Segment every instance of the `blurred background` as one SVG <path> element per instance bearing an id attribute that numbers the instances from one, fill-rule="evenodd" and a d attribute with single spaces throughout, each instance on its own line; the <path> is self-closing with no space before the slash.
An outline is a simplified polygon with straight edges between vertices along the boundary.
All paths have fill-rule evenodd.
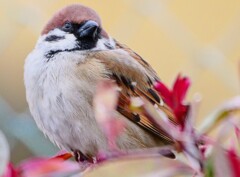
<path id="1" fill-rule="evenodd" d="M 227 99 L 239 94 L 239 78 L 238 70 L 240 54 L 240 0 L 180 0 L 123 0 L 119 1 L 105 0 L 78 0 L 50 0 L 0 0 L 0 21 L 1 25 L 0 32 L 0 129 L 4 132 L 8 139 L 12 151 L 11 157 L 14 162 L 18 162 L 22 159 L 33 155 L 42 156 L 52 155 L 59 150 L 51 144 L 37 129 L 30 116 L 25 97 L 25 91 L 23 81 L 23 72 L 24 60 L 28 54 L 33 48 L 42 28 L 55 11 L 63 7 L 68 4 L 79 2 L 91 7 L 99 13 L 102 19 L 103 25 L 110 35 L 129 46 L 138 53 L 150 63 L 158 73 L 162 81 L 170 85 L 179 72 L 190 77 L 192 81 L 192 85 L 188 97 L 190 101 L 195 97 L 196 93 L 201 96 L 202 100 L 200 107 L 198 121 L 199 122 L 217 106 Z"/>

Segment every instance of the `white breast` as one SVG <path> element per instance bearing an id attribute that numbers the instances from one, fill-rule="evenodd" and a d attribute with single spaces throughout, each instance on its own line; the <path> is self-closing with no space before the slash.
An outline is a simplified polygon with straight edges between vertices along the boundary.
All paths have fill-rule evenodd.
<path id="1" fill-rule="evenodd" d="M 88 153 L 93 154 L 100 148 L 105 150 L 106 141 L 95 120 L 92 109 L 92 98 L 95 88 L 94 80 L 88 81 L 86 77 L 88 74 L 84 73 L 84 71 L 79 73 L 79 68 L 78 63 L 83 62 L 84 58 L 79 52 L 64 52 L 57 55 L 57 59 L 53 57 L 48 63 L 41 50 L 35 49 L 26 59 L 24 76 L 27 99 L 31 113 L 38 126 L 43 133 L 49 137 L 51 141 L 58 145 L 61 148 L 69 150 L 81 149 L 82 152 L 86 154 Z"/>

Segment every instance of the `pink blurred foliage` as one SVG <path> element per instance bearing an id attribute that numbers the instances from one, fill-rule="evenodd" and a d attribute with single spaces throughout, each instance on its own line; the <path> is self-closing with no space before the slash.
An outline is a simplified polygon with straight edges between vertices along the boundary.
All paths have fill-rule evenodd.
<path id="1" fill-rule="evenodd" d="M 70 152 L 63 151 L 51 158 L 35 158 L 24 161 L 15 167 L 9 162 L 3 177 L 22 177 L 58 176 L 58 174 L 77 174 L 88 168 L 87 173 L 94 171 L 93 169 L 97 169 L 112 162 L 119 163 L 123 161 L 127 162 L 133 159 L 151 159 L 159 165 L 159 170 L 145 175 L 149 177 L 156 176 L 170 176 L 174 174 L 181 175 L 187 172 L 188 176 L 207 176 L 205 177 L 219 176 L 220 173 L 230 177 L 236 177 L 240 176 L 240 164 L 239 151 L 240 147 L 239 140 L 240 136 L 239 121 L 231 122 L 231 118 L 235 116 L 239 118 L 238 112 L 240 111 L 240 97 L 235 98 L 226 103 L 224 106 L 218 109 L 214 117 L 208 118 L 215 121 L 206 120 L 208 127 L 199 132 L 193 125 L 194 113 L 194 105 L 189 103 L 185 104 L 185 98 L 190 85 L 190 79 L 187 77 L 183 77 L 179 74 L 174 83 L 172 89 L 168 89 L 168 87 L 161 82 L 156 83 L 155 88 L 159 93 L 168 106 L 172 109 L 175 115 L 178 125 L 173 124 L 163 112 L 155 107 L 149 102 L 143 98 L 139 100 L 141 103 L 138 109 L 146 113 L 152 121 L 157 124 L 159 128 L 167 133 L 173 140 L 175 144 L 161 147 L 145 149 L 140 149 L 125 151 L 121 151 L 116 144 L 116 140 L 121 134 L 125 127 L 124 122 L 116 118 L 115 111 L 117 105 L 119 89 L 112 81 L 104 81 L 100 82 L 97 88 L 97 92 L 94 99 L 94 109 L 96 119 L 107 138 L 108 144 L 108 151 L 100 150 L 93 164 L 82 162 L 79 163 L 67 160 L 73 156 Z M 207 135 L 208 131 L 219 124 L 226 128 L 229 122 L 233 125 L 234 133 L 237 139 L 237 143 L 232 143 L 230 147 L 224 147 L 218 139 L 211 138 Z M 227 134 L 228 129 L 222 129 L 219 134 L 220 138 L 223 134 Z M 172 160 L 175 156 L 179 156 L 176 160 Z M 168 169 L 166 172 L 161 168 Z M 160 162 L 155 159 L 161 159 Z"/>
<path id="2" fill-rule="evenodd" d="M 80 170 L 79 169 L 79 165 L 74 162 L 70 161 L 66 161 L 65 159 L 55 158 L 49 158 L 51 159 L 45 158 L 35 158 L 28 160 L 24 161 L 21 163 L 16 167 L 13 166 L 13 164 L 9 163 L 7 167 L 6 171 L 3 177 L 32 177 L 49 176 L 55 174 L 60 174 L 67 173 Z"/>
<path id="3" fill-rule="evenodd" d="M 227 152 L 227 156 L 230 162 L 231 168 L 233 172 L 234 176 L 235 177 L 239 177 L 240 175 L 240 158 L 237 154 L 235 149 L 231 148 L 233 149 L 229 149 Z"/>
<path id="4" fill-rule="evenodd" d="M 118 97 L 118 89 L 114 83 L 110 81 L 104 81 L 99 83 L 98 87 L 98 91 L 95 96 L 94 101 L 95 116 L 97 121 L 105 134 L 108 140 L 108 146 L 110 150 L 114 150 L 118 149 L 116 143 L 116 139 L 123 130 L 124 128 L 124 122 L 119 119 L 115 119 L 115 110 L 117 105 Z"/>
<path id="5" fill-rule="evenodd" d="M 12 163 L 9 163 L 6 168 L 5 173 L 1 176 L 4 177 L 16 177 L 20 176 L 20 171 L 19 173 L 18 169 L 16 169 Z"/>

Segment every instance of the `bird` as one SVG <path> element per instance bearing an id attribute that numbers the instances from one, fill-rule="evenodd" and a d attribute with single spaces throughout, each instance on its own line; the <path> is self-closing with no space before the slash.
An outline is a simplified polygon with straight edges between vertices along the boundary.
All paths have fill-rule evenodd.
<path id="1" fill-rule="evenodd" d="M 102 80 L 107 80 L 115 83 L 119 88 L 119 96 L 117 106 L 115 111 L 116 118 L 124 122 L 124 130 L 119 136 L 116 141 L 118 148 L 124 151 L 135 149 L 157 147 L 168 144 L 174 143 L 174 140 L 163 131 L 151 120 L 146 115 L 134 112 L 134 110 L 129 109 L 129 101 L 132 98 L 141 97 L 147 100 L 153 105 L 164 112 L 170 120 L 174 120 L 174 116 L 171 109 L 165 103 L 161 96 L 154 88 L 154 84 L 160 80 L 153 68 L 139 55 L 127 46 L 119 42 L 108 34 L 103 27 L 100 17 L 95 10 L 81 4 L 71 4 L 57 11 L 47 23 L 44 27 L 34 49 L 30 52 L 26 58 L 24 68 L 24 81 L 26 92 L 26 97 L 29 107 L 30 112 L 38 127 L 51 141 L 60 148 L 73 153 L 76 159 L 80 161 L 89 159 L 96 156 L 100 150 L 107 150 L 107 138 L 99 126 L 94 115 L 93 102 L 98 83 Z"/>

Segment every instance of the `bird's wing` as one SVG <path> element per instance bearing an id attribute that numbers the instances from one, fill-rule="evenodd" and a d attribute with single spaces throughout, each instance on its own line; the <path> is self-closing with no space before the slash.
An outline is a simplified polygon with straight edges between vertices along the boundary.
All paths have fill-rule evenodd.
<path id="1" fill-rule="evenodd" d="M 138 61 L 133 59 L 127 52 L 121 49 L 115 49 L 117 50 L 99 51 L 95 52 L 91 52 L 94 58 L 98 59 L 105 66 L 108 71 L 107 77 L 115 81 L 121 89 L 117 109 L 117 111 L 129 119 L 143 128 L 162 138 L 162 141 L 168 144 L 173 142 L 170 136 L 166 133 L 152 120 L 142 113 L 135 113 L 129 109 L 130 101 L 132 97 L 142 97 L 148 100 L 153 104 L 157 105 L 172 121 L 174 121 L 174 117 L 172 112 L 163 102 L 161 98 L 158 94 L 153 87 L 153 83 L 156 75 L 151 75 Z"/>
<path id="2" fill-rule="evenodd" d="M 124 44 L 122 44 L 116 40 L 114 40 L 116 45 L 117 50 L 118 49 L 121 49 L 125 51 L 134 59 L 145 68 L 145 69 L 148 73 L 150 75 L 154 78 L 154 81 L 158 81 L 160 80 L 158 76 L 157 75 L 157 74 L 149 64 L 139 55 L 126 45 Z"/>

